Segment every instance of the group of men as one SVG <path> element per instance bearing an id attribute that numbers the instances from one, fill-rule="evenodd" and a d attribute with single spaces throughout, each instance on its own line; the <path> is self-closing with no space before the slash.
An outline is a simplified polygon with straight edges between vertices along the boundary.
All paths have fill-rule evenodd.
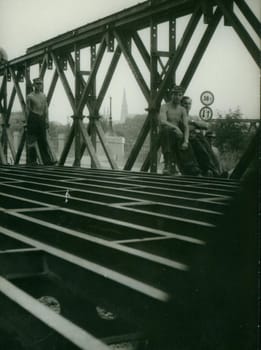
<path id="1" fill-rule="evenodd" d="M 160 109 L 159 116 L 160 136 L 161 148 L 164 158 L 164 165 L 163 174 L 176 174 L 200 176 L 221 176 L 221 170 L 219 160 L 212 145 L 213 133 L 206 131 L 208 127 L 206 123 L 198 119 L 189 117 L 192 101 L 188 96 L 184 96 L 184 90 L 178 86 L 174 86 L 172 90 L 172 96 L 170 102 L 162 105 Z M 33 80 L 33 91 L 28 94 L 26 103 L 27 113 L 27 134 L 28 156 L 27 163 L 32 165 L 37 164 L 37 158 L 40 154 L 43 164 L 47 165 L 51 165 L 55 163 L 49 151 L 46 132 L 49 126 L 47 98 L 43 92 L 43 82 L 41 78 L 37 78 Z M 4 52 L 1 50 L 1 56 L 4 60 Z M 39 151 L 37 155 L 37 148 Z"/>
<path id="2" fill-rule="evenodd" d="M 199 176 L 221 176 L 221 171 L 219 161 L 217 156 L 213 150 L 212 143 L 212 139 L 214 135 L 206 131 L 208 127 L 207 124 L 199 119 L 191 118 L 189 114 L 192 102 L 191 98 L 184 96 L 184 92 L 182 88 L 178 86 L 174 86 L 172 90 L 172 96 L 171 101 L 161 106 L 159 114 L 160 135 L 161 147 L 164 158 L 164 174 L 176 174 Z M 51 165 L 55 163 L 50 154 L 46 134 L 46 130 L 49 126 L 48 115 L 48 106 L 47 99 L 43 91 L 43 82 L 41 78 L 37 78 L 33 80 L 33 91 L 27 97 L 27 127 L 28 149 L 28 164 L 37 164 L 37 158 L 36 145 L 37 145 L 44 165 Z M 206 135 L 203 134 L 205 129 Z"/>
<path id="3" fill-rule="evenodd" d="M 164 159 L 164 165 L 163 174 L 172 175 L 176 175 L 180 174 L 184 175 L 203 176 L 221 176 L 221 169 L 218 157 L 213 148 L 212 141 L 215 136 L 213 132 L 207 131 L 208 127 L 207 123 L 199 119 L 191 118 L 189 114 L 192 104 L 192 100 L 188 96 L 184 96 L 184 90 L 179 86 L 174 86 L 172 90 L 171 100 L 161 106 L 159 114 L 160 138 L 161 148 Z"/>

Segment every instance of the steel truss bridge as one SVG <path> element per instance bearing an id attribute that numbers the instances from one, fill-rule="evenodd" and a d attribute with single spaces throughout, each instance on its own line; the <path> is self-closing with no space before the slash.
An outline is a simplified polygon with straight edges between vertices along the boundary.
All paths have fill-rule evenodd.
<path id="1" fill-rule="evenodd" d="M 260 66 L 260 52 L 249 32 L 240 20 L 235 9 L 240 10 L 255 33 L 260 36 L 260 23 L 245 0 L 228 1 L 156 0 L 145 2 L 81 27 L 29 48 L 26 54 L 0 66 L 0 106 L 4 121 L 0 152 L 0 332 L 8 334 L 22 344 L 25 349 L 123 349 L 170 350 L 201 349 L 245 349 L 249 346 L 257 347 L 257 301 L 258 295 L 257 280 L 260 240 L 257 234 L 258 188 L 259 130 L 229 179 L 182 177 L 163 177 L 156 173 L 158 141 L 156 122 L 157 111 L 162 100 L 166 101 L 177 70 L 201 18 L 204 17 L 205 31 L 180 83 L 187 88 L 214 33 L 223 18 L 225 24 L 233 27 L 256 64 Z M 30 70 L 39 64 L 39 75 L 44 78 L 48 69 L 53 71 L 53 77 L 47 93 L 48 102 L 51 102 L 58 80 L 61 81 L 72 109 L 73 124 L 57 167 L 38 166 L 34 167 L 19 164 L 23 150 L 26 149 L 26 125 L 18 150 L 14 147 L 9 127 L 10 117 L 16 95 L 25 114 L 25 94 L 31 89 Z M 99 110 L 118 63 L 123 54 L 148 104 L 148 115 L 122 171 L 118 167 L 105 140 L 105 136 L 100 124 Z M 169 22 L 169 51 L 159 51 L 157 44 L 158 24 Z M 150 150 L 139 172 L 131 171 L 148 134 L 151 141 Z M 111 60 L 99 92 L 96 86 L 96 78 L 106 52 L 111 54 Z M 176 45 L 176 19 L 189 14 L 190 18 L 178 45 Z M 101 142 L 111 167 L 110 171 L 102 168 L 96 152 L 97 138 Z M 149 85 L 146 81 L 133 53 L 133 45 L 138 51 L 150 73 Z M 90 71 L 81 70 L 81 50 L 87 48 L 90 53 Z M 63 167 L 73 141 L 75 145 L 74 167 Z M 91 158 L 93 167 L 85 169 L 78 166 L 86 149 Z M 146 27 L 151 31 L 149 51 L 138 32 Z M 73 72 L 75 87 L 73 92 L 66 75 L 67 68 Z M 87 105 L 90 135 L 83 123 L 83 110 Z M 45 306 L 39 300 L 44 297 L 54 298 L 53 305 Z M 12 155 L 14 166 L 7 165 L 6 157 L 8 150 Z M 8 84 L 14 84 L 9 95 Z M 55 312 L 51 309 L 57 301 Z"/>

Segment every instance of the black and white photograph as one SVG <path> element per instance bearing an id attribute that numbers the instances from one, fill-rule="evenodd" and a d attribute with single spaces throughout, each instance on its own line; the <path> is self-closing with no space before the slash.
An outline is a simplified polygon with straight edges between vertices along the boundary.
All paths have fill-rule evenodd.
<path id="1" fill-rule="evenodd" d="M 261 2 L 256 0 L 0 0 L 0 350 L 260 350 L 260 264 L 261 258 L 260 219 L 260 95 L 260 64 Z"/>

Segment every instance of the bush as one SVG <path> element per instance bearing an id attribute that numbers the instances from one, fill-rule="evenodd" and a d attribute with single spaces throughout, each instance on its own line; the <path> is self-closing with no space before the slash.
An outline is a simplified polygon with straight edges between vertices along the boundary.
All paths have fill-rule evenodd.
<path id="1" fill-rule="evenodd" d="M 235 167 L 242 155 L 246 149 L 250 140 L 253 135 L 253 131 L 249 133 L 249 126 L 247 122 L 242 121 L 242 115 L 238 109 L 234 111 L 229 111 L 225 116 L 219 115 L 218 119 L 212 122 L 211 128 L 216 134 L 216 138 L 215 145 L 219 150 L 221 154 L 221 162 L 224 170 L 230 170 Z"/>

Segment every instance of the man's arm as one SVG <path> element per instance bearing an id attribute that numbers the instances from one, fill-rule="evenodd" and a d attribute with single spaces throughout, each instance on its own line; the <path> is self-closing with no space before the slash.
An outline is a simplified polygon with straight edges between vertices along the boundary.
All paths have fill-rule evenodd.
<path id="1" fill-rule="evenodd" d="M 43 94 L 43 96 L 45 99 L 45 104 L 44 115 L 46 124 L 46 128 L 49 128 L 49 112 L 47 100 L 46 96 Z"/>
<path id="2" fill-rule="evenodd" d="M 208 124 L 205 122 L 199 119 L 199 118 L 194 117 L 189 120 L 189 124 L 193 125 L 194 127 L 198 129 L 207 130 L 208 128 Z"/>
<path id="3" fill-rule="evenodd" d="M 31 103 L 31 99 L 30 95 L 27 95 L 26 102 L 26 112 L 28 117 L 29 113 L 32 111 Z"/>
<path id="4" fill-rule="evenodd" d="M 189 131 L 188 116 L 186 111 L 185 108 L 182 108 L 182 121 L 184 133 L 183 145 L 182 143 L 181 147 L 182 149 L 186 149 L 188 146 L 189 135 Z"/>

